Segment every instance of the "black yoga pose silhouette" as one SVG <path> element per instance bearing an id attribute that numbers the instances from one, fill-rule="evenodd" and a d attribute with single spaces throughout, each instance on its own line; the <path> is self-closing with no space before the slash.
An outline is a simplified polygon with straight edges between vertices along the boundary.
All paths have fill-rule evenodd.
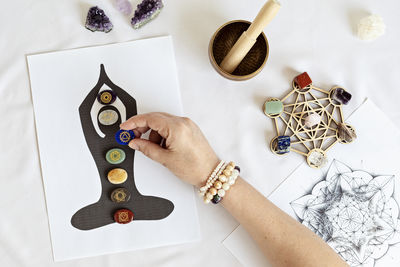
<path id="1" fill-rule="evenodd" d="M 142 196 L 135 185 L 134 170 L 134 161 L 135 151 L 126 146 L 118 144 L 115 139 L 115 134 L 119 129 L 120 122 L 137 114 L 136 100 L 122 89 L 114 84 L 108 77 L 102 63 L 99 80 L 96 85 L 89 93 L 82 103 L 79 108 L 79 113 L 86 142 L 98 169 L 100 180 L 102 187 L 102 192 L 98 201 L 79 210 L 71 217 L 71 224 L 76 228 L 82 230 L 88 230 L 104 226 L 115 222 L 113 217 L 115 210 L 124 209 L 128 209 L 132 211 L 134 215 L 134 220 L 157 220 L 165 218 L 173 211 L 174 207 L 173 203 L 167 199 L 151 196 Z M 96 104 L 102 106 L 96 115 L 105 110 L 113 110 L 117 112 L 118 116 L 118 120 L 111 125 L 102 125 L 98 119 L 94 122 L 91 115 L 92 107 Z M 97 97 L 99 93 L 105 85 L 114 92 L 117 98 L 116 102 L 125 107 L 123 111 L 119 110 L 115 105 L 103 105 L 97 104 Z M 113 168 L 121 168 L 127 171 L 128 177 L 124 183 L 118 185 L 110 183 L 107 178 L 107 173 Z M 121 163 L 116 165 L 110 164 L 106 159 L 106 152 L 113 148 L 117 148 L 121 149 L 125 152 L 126 156 L 125 160 Z M 111 200 L 110 196 L 112 191 L 120 186 L 130 191 L 131 197 L 129 201 L 121 203 L 116 203 Z M 124 119 L 121 115 L 126 115 Z M 97 130 L 95 125 L 98 125 Z"/>

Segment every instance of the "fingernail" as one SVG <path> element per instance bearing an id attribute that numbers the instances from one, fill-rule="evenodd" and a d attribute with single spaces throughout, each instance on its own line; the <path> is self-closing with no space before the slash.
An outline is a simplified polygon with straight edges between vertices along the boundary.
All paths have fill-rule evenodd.
<path id="1" fill-rule="evenodd" d="M 137 144 L 135 142 L 131 141 L 129 144 L 129 147 L 135 150 L 138 150 L 139 148 Z"/>

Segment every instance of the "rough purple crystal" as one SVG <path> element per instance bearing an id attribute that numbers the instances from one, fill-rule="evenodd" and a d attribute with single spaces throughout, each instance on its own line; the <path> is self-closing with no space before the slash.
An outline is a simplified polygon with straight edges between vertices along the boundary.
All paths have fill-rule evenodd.
<path id="1" fill-rule="evenodd" d="M 342 104 L 346 105 L 351 100 L 352 96 L 351 94 L 346 91 L 342 88 L 336 88 L 333 93 L 332 95 L 332 99 Z"/>
<path id="2" fill-rule="evenodd" d="M 106 33 L 112 30 L 113 26 L 109 18 L 105 15 L 104 11 L 96 6 L 95 7 L 91 7 L 88 12 L 85 27 L 90 30 L 94 32 L 95 31 L 99 31 L 106 32 Z"/>
<path id="3" fill-rule="evenodd" d="M 115 8 L 123 14 L 127 16 L 131 14 L 132 12 L 132 7 L 131 3 L 127 0 L 114 0 Z"/>
<path id="4" fill-rule="evenodd" d="M 160 13 L 163 6 L 162 0 L 144 0 L 138 5 L 133 18 L 132 17 L 131 23 L 134 29 L 137 29 L 149 22 L 149 21 L 153 19 Z"/>

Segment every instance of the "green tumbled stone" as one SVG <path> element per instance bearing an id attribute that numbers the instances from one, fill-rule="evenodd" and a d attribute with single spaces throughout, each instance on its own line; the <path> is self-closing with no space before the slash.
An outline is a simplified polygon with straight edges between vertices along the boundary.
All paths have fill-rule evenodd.
<path id="1" fill-rule="evenodd" d="M 109 163 L 114 164 L 118 164 L 122 163 L 125 159 L 126 156 L 124 151 L 122 149 L 116 148 L 112 148 L 114 149 L 109 150 L 106 155 L 106 159 Z"/>
<path id="2" fill-rule="evenodd" d="M 283 104 L 281 101 L 277 100 L 272 100 L 274 101 L 269 101 L 265 102 L 264 109 L 264 113 L 267 114 L 271 115 L 280 114 L 283 110 Z"/>

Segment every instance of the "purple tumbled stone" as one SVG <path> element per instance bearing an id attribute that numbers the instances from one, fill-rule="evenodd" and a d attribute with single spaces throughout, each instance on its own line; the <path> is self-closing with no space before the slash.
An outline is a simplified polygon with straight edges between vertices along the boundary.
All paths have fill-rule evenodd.
<path id="1" fill-rule="evenodd" d="M 216 196 L 215 194 L 211 201 L 213 204 L 217 204 L 222 200 L 222 196 L 221 198 L 217 193 Z"/>
<path id="2" fill-rule="evenodd" d="M 127 0 L 114 0 L 115 8 L 123 14 L 127 16 L 131 14 L 132 12 L 132 7 L 131 3 Z"/>
<path id="3" fill-rule="evenodd" d="M 131 23 L 134 29 L 138 29 L 139 28 L 157 16 L 160 12 L 163 7 L 163 4 L 161 0 L 143 0 L 137 7 L 137 8 L 131 21 Z"/>
<path id="4" fill-rule="evenodd" d="M 340 103 L 346 105 L 351 100 L 352 96 L 351 94 L 346 91 L 342 88 L 336 88 L 333 93 L 332 96 L 333 100 L 334 100 Z"/>
<path id="5" fill-rule="evenodd" d="M 95 7 L 91 7 L 88 12 L 85 27 L 90 30 L 94 32 L 95 31 L 99 31 L 106 32 L 106 33 L 112 30 L 113 26 L 109 18 L 105 15 L 104 11 L 96 6 Z"/>

